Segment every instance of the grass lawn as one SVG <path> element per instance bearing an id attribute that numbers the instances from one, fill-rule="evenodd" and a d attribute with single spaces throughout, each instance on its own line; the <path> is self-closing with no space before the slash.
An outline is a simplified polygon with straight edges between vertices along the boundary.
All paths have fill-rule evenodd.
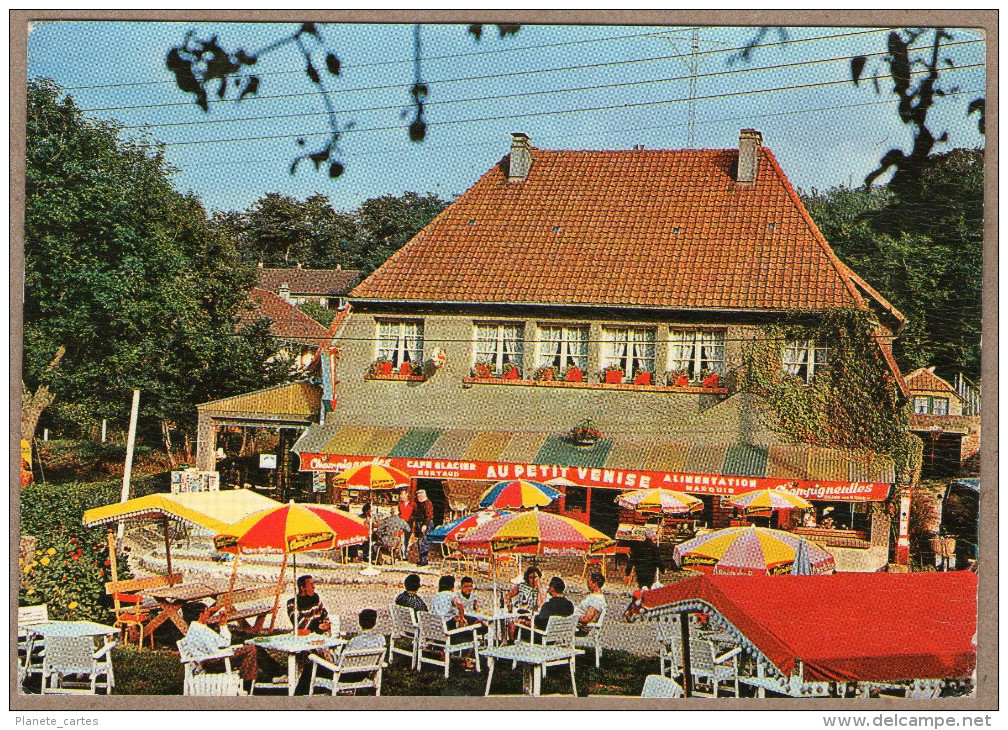
<path id="1" fill-rule="evenodd" d="M 115 695 L 182 695 L 183 670 L 176 653 L 165 650 L 138 650 L 133 646 L 114 648 L 112 655 L 116 678 Z M 445 680 L 442 668 L 425 665 L 422 671 L 411 670 L 403 657 L 397 657 L 383 673 L 382 696 L 483 696 L 487 674 L 486 664 L 481 662 L 482 672 L 466 672 L 453 662 L 450 679 Z M 602 667 L 596 669 L 591 651 L 578 659 L 575 672 L 579 696 L 600 695 L 619 695 L 640 696 L 646 675 L 657 672 L 657 660 L 620 651 L 604 651 Z M 522 669 L 512 670 L 510 663 L 497 661 L 491 692 L 495 695 L 522 695 Z M 564 666 L 550 669 L 543 681 L 542 694 L 571 694 L 569 671 Z"/>

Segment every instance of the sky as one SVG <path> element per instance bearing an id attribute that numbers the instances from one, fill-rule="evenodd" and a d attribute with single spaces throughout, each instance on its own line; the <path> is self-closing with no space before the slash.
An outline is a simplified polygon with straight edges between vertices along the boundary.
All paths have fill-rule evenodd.
<path id="1" fill-rule="evenodd" d="M 887 29 L 802 27 L 769 32 L 748 60 L 737 57 L 757 29 L 707 26 L 696 30 L 696 55 L 692 57 L 693 27 L 523 25 L 517 34 L 501 38 L 490 25 L 479 42 L 461 25 L 420 25 L 421 77 L 428 87 L 425 142 L 411 143 L 406 130 L 412 118 L 409 90 L 414 80 L 414 25 L 320 24 L 321 44 L 310 42 L 316 68 L 321 69 L 341 126 L 353 125 L 341 137 L 337 153 L 346 173 L 334 180 L 305 163 L 291 176 L 299 136 L 317 143 L 327 128 L 324 102 L 304 73 L 304 59 L 292 44 L 262 55 L 254 70 L 261 78 L 257 96 L 213 102 L 206 113 L 175 85 L 164 56 L 190 33 L 203 40 L 214 35 L 225 49 L 259 50 L 295 31 L 296 24 L 189 23 L 74 21 L 36 23 L 28 36 L 28 75 L 55 79 L 89 116 L 118 121 L 128 134 L 164 142 L 178 190 L 196 192 L 210 211 L 244 209 L 270 191 L 303 198 L 318 192 L 327 195 L 337 209 L 351 210 L 370 197 L 414 191 L 453 200 L 509 152 L 511 131 L 526 132 L 533 146 L 552 149 L 735 148 L 740 128 L 758 128 L 794 185 L 804 190 L 860 184 L 889 148 L 911 148 L 911 129 L 900 123 L 884 62 Z M 949 141 L 935 150 L 984 145 L 974 116 L 965 115 L 969 102 L 984 94 L 986 46 L 980 31 L 953 30 L 942 51 L 953 63 L 942 75 L 941 85 L 960 92 L 938 99 L 928 119 L 933 130 L 949 132 Z M 870 53 L 863 77 L 882 75 L 879 94 L 868 79 L 855 86 L 850 80 L 850 56 Z M 325 54 L 337 54 L 342 66 L 339 77 L 325 74 Z M 929 32 L 914 45 L 923 49 L 933 37 Z M 696 68 L 692 103 L 690 65 Z M 690 108 L 695 121 L 690 145 Z"/>

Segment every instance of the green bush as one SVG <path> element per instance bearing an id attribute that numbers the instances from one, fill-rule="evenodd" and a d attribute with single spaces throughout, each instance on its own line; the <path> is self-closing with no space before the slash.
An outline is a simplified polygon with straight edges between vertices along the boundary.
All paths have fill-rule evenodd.
<path id="1" fill-rule="evenodd" d="M 30 484 L 21 489 L 20 534 L 33 536 L 37 539 L 35 555 L 18 559 L 22 577 L 19 593 L 19 603 L 23 605 L 48 604 L 50 617 L 57 619 L 87 619 L 104 622 L 108 617 L 104 599 L 104 583 L 109 580 L 110 559 L 108 554 L 105 527 L 86 529 L 82 526 L 83 513 L 88 509 L 116 502 L 120 497 L 121 482 L 109 481 L 96 483 Z M 132 482 L 132 495 L 137 496 L 154 493 L 156 480 L 152 477 L 142 477 Z M 120 569 L 120 578 L 127 577 L 124 564 Z"/>

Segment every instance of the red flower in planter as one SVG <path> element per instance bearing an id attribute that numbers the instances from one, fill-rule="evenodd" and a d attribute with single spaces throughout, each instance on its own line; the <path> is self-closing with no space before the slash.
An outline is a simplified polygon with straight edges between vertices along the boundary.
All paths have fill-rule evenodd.
<path id="1" fill-rule="evenodd" d="M 475 377 L 480 378 L 490 378 L 492 374 L 491 366 L 482 363 L 476 365 L 474 369 Z"/>
<path id="2" fill-rule="evenodd" d="M 502 377 L 505 379 L 518 379 L 519 375 L 518 370 L 516 366 L 512 366 L 504 372 Z"/>
<path id="3" fill-rule="evenodd" d="M 702 381 L 702 387 L 707 388 L 719 388 L 719 377 L 718 373 L 714 372 Z"/>
<path id="4" fill-rule="evenodd" d="M 390 375 L 392 371 L 392 363 L 389 361 L 378 361 L 375 365 L 375 370 L 376 374 L 381 375 Z"/>
<path id="5" fill-rule="evenodd" d="M 410 362 L 405 362 L 400 366 L 399 373 L 401 375 L 411 375 L 413 371 L 413 364 Z"/>
<path id="6" fill-rule="evenodd" d="M 634 384 L 639 385 L 643 385 L 647 386 L 651 385 L 652 379 L 652 374 L 648 370 L 643 372 L 638 372 L 635 376 L 634 380 Z"/>
<path id="7" fill-rule="evenodd" d="M 683 374 L 679 375 L 675 383 L 676 387 L 687 387 L 689 384 L 689 379 L 687 375 Z"/>
<path id="8" fill-rule="evenodd" d="M 579 368 L 572 367 L 567 370 L 565 374 L 565 382 L 583 382 L 583 371 Z"/>
<path id="9" fill-rule="evenodd" d="M 621 383 L 623 378 L 622 370 L 618 369 L 605 370 L 605 378 L 604 383 L 611 384 Z"/>

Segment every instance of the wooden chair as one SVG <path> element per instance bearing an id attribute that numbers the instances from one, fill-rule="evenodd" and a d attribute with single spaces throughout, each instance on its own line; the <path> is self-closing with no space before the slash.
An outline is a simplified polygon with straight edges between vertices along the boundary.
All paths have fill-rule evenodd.
<path id="1" fill-rule="evenodd" d="M 676 681 L 662 675 L 650 675 L 646 677 L 642 693 L 640 698 L 679 698 L 684 697 L 684 690 Z"/>
<path id="2" fill-rule="evenodd" d="M 450 658 L 452 653 L 460 654 L 465 651 L 473 650 L 477 672 L 480 668 L 479 655 L 479 641 L 472 627 L 468 626 L 449 630 L 443 617 L 429 612 L 420 612 L 418 617 L 419 623 L 419 642 L 417 658 L 417 670 L 419 671 L 424 663 L 443 667 L 445 679 L 449 677 Z M 425 651 L 433 655 L 429 657 L 423 655 Z M 459 638 L 452 642 L 453 637 Z"/>
<path id="3" fill-rule="evenodd" d="M 388 662 L 391 663 L 394 654 L 399 654 L 410 658 L 410 668 L 417 668 L 418 661 L 417 657 L 419 644 L 418 635 L 418 627 L 415 614 L 412 609 L 392 603 L 389 607 L 389 612 L 393 628 L 393 632 L 389 635 L 388 650 Z M 409 650 L 396 646 L 396 640 L 404 640 L 409 642 Z"/>
<path id="4" fill-rule="evenodd" d="M 142 651 L 145 625 L 151 620 L 152 616 L 141 605 L 144 599 L 139 594 L 123 593 L 113 593 L 115 617 L 114 626 L 120 629 L 123 636 L 123 643 L 128 644 L 130 627 L 135 627 L 139 630 L 138 650 Z M 151 649 L 153 649 L 153 632 L 150 636 Z M 127 609 L 127 605 L 132 607 Z"/>
<path id="5" fill-rule="evenodd" d="M 472 563 L 470 557 L 460 551 L 457 546 L 445 541 L 440 544 L 440 548 L 442 553 L 442 560 L 440 570 L 442 574 L 449 574 L 448 568 L 450 564 L 455 566 L 455 570 L 449 572 L 450 574 L 462 576 L 474 577 Z"/>
<path id="6" fill-rule="evenodd" d="M 311 682 L 308 695 L 313 695 L 316 687 L 326 690 L 333 695 L 343 692 L 356 692 L 360 689 L 374 689 L 376 697 L 381 695 L 381 685 L 386 649 L 382 647 L 345 650 L 341 652 L 336 663 L 331 662 L 316 654 L 310 654 L 308 658 L 312 663 Z M 319 667 L 332 671 L 332 678 L 326 678 L 318 675 Z"/>
<path id="7" fill-rule="evenodd" d="M 210 652 L 204 650 L 187 636 L 177 642 L 180 661 L 184 667 L 183 695 L 208 695 L 217 696 L 234 694 L 229 690 L 235 678 L 237 681 L 237 690 L 242 690 L 241 678 L 232 670 L 231 661 L 234 651 L 234 647 L 227 647 Z M 203 668 L 203 663 L 215 659 L 223 659 L 225 668 L 223 673 L 206 673 Z"/>
<path id="8" fill-rule="evenodd" d="M 595 555 L 585 554 L 583 557 L 584 564 L 581 578 L 586 579 L 590 572 L 598 571 L 604 577 L 606 577 L 606 555 Z"/>
<path id="9" fill-rule="evenodd" d="M 574 642 L 575 647 L 593 647 L 595 655 L 595 665 L 598 669 L 600 665 L 600 658 L 602 654 L 602 629 L 607 613 L 607 606 L 604 605 L 601 612 L 592 623 L 585 624 L 584 627 L 587 631 L 587 635 L 583 636 L 578 636 L 576 632 Z"/>
<path id="10" fill-rule="evenodd" d="M 110 650 L 116 645 L 116 641 L 109 642 L 96 652 L 93 636 L 73 636 L 69 637 L 49 636 L 45 640 L 45 655 L 43 662 L 41 694 L 95 694 L 99 686 L 105 689 L 105 694 L 111 694 L 115 682 L 110 654 Z M 68 678 L 75 675 L 81 675 L 87 678 L 88 682 L 70 682 Z M 99 682 L 100 677 L 104 677 L 104 682 Z"/>

